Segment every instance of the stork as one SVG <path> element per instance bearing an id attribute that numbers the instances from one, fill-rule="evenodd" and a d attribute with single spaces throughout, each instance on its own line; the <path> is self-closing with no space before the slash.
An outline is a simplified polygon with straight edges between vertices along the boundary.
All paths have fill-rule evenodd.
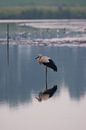
<path id="1" fill-rule="evenodd" d="M 57 72 L 57 67 L 54 62 L 50 57 L 41 55 L 39 55 L 34 59 L 37 59 L 37 61 L 39 64 L 43 64 L 45 66 L 45 70 L 46 74 L 45 72 L 46 76 L 46 90 L 47 88 L 47 67 L 51 68 L 52 69 L 56 72 Z"/>

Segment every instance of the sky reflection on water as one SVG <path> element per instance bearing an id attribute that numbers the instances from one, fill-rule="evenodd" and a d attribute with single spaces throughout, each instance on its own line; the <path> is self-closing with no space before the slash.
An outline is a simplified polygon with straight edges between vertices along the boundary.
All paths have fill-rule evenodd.
<path id="1" fill-rule="evenodd" d="M 9 63 L 8 65 L 7 59 L 6 46 L 4 45 L 0 45 L 0 129 L 3 130 L 28 130 L 28 129 L 32 130 L 36 129 L 37 130 L 42 130 L 46 129 L 53 130 L 51 129 L 58 130 L 82 130 L 86 129 L 86 94 L 86 48 L 80 47 L 82 48 L 76 47 L 51 47 L 19 46 L 10 46 L 9 51 Z M 34 58 L 39 53 L 50 56 L 50 57 L 54 59 L 55 62 L 58 67 L 58 72 L 56 73 L 49 69 L 48 72 L 48 88 L 52 88 L 55 84 L 58 87 L 56 92 L 54 96 L 51 98 L 47 100 L 40 103 L 36 100 L 35 96 L 41 91 L 44 90 L 45 86 L 45 78 L 44 67 L 37 64 Z"/>
<path id="2" fill-rule="evenodd" d="M 58 87 L 58 91 L 57 93 L 58 95 L 61 90 L 62 83 L 67 89 L 71 98 L 72 99 L 76 100 L 80 100 L 80 98 L 86 94 L 86 48 L 80 47 L 82 48 L 74 47 L 42 47 L 44 46 L 40 47 L 31 46 L 33 47 L 27 46 L 10 46 L 9 51 L 9 65 L 8 65 L 6 53 L 6 46 L 1 45 L 0 48 L 0 95 L 0 102 L 4 102 L 9 104 L 12 105 L 16 105 L 21 103 L 30 102 L 32 91 L 34 94 L 38 94 L 37 93 L 45 88 L 45 77 L 44 66 L 40 65 L 38 65 L 34 58 L 35 58 L 36 55 L 40 53 L 46 55 L 47 55 L 54 59 L 55 62 L 58 67 L 58 72 L 56 73 L 49 69 L 48 70 L 48 86 L 49 88 L 55 85 L 59 86 Z"/>
<path id="3" fill-rule="evenodd" d="M 7 129 L 8 130 L 17 130 L 21 129 L 22 130 L 26 129 L 26 130 L 30 129 L 32 130 L 36 129 L 41 130 L 47 129 L 52 130 L 52 129 L 57 130 L 57 129 L 62 130 L 77 130 L 75 129 L 81 130 L 86 128 L 86 122 L 85 124 L 86 118 L 86 94 L 85 97 L 83 99 L 78 102 L 74 101 L 76 100 L 71 101 L 68 91 L 66 89 L 62 88 L 62 89 L 59 96 L 52 98 L 46 101 L 44 101 L 40 103 L 38 102 L 33 98 L 32 103 L 29 104 L 29 103 L 22 105 L 18 106 L 15 110 L 14 108 L 9 109 L 9 108 L 6 104 L 1 106 L 0 109 L 0 128 L 3 130 Z"/>

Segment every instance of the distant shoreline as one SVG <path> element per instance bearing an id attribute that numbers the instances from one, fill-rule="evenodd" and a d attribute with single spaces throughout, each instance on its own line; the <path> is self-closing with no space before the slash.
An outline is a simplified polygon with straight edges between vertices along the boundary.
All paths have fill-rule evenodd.
<path id="1" fill-rule="evenodd" d="M 85 5 L 81 6 L 80 5 L 78 6 L 60 6 L 56 5 L 58 6 L 39 5 L 39 6 L 37 5 L 35 6 L 24 6 L 20 7 L 22 6 L 10 7 L 12 6 L 8 7 L 0 7 L 0 19 L 86 19 L 86 5 L 84 6 Z"/>

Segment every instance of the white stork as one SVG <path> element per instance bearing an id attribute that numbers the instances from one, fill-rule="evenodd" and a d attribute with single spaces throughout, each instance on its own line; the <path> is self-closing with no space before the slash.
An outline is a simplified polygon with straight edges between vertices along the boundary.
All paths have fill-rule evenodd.
<path id="1" fill-rule="evenodd" d="M 45 65 L 46 69 L 46 90 L 47 88 L 47 67 L 51 68 L 52 69 L 57 72 L 57 67 L 54 62 L 50 57 L 46 56 L 39 55 L 34 59 L 37 59 L 37 61 L 40 65 L 41 64 Z"/>

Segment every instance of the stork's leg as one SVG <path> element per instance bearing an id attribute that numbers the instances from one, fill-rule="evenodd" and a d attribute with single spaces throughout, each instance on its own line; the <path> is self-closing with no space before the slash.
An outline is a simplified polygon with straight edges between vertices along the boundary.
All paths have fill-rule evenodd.
<path id="1" fill-rule="evenodd" d="M 47 65 L 46 68 L 46 76 L 45 74 L 46 78 L 45 80 L 46 84 L 46 91 L 47 89 Z"/>

